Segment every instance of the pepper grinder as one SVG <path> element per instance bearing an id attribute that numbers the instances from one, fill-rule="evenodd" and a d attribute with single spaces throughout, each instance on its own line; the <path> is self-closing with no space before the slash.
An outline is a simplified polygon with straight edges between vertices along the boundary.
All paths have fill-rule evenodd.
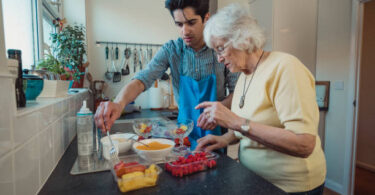
<path id="1" fill-rule="evenodd" d="M 15 82 L 16 92 L 16 97 L 17 107 L 25 107 L 26 105 L 26 99 L 25 94 L 23 90 L 23 80 L 22 63 L 21 54 L 21 50 L 12 49 L 8 49 L 8 58 L 10 59 L 14 59 L 18 60 L 18 76 Z"/>

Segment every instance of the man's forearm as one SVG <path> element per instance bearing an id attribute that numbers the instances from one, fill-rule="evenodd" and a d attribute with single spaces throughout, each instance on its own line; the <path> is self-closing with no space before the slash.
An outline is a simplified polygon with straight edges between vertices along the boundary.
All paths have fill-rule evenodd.
<path id="1" fill-rule="evenodd" d="M 128 104 L 133 101 L 137 98 L 139 94 L 143 92 L 145 88 L 144 84 L 139 80 L 138 79 L 134 79 L 128 84 L 124 86 L 116 97 L 114 101 L 114 102 L 119 103 L 122 107 L 122 109 Z"/>
<path id="2" fill-rule="evenodd" d="M 232 100 L 233 94 L 232 92 L 231 94 L 230 94 L 223 100 L 221 102 L 223 105 L 230 109 L 231 107 Z"/>

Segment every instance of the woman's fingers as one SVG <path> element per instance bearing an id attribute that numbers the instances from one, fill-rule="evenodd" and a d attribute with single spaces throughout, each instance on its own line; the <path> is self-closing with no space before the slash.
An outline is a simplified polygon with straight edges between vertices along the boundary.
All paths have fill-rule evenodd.
<path id="1" fill-rule="evenodd" d="M 214 102 L 203 102 L 199 104 L 194 108 L 196 109 L 205 108 L 212 105 Z"/>
<path id="2" fill-rule="evenodd" d="M 214 150 L 219 149 L 221 148 L 219 143 L 215 143 L 215 144 L 208 146 L 204 149 L 205 152 L 209 152 Z"/>
<path id="3" fill-rule="evenodd" d="M 215 141 L 211 138 L 211 135 L 206 135 L 208 136 L 205 136 L 197 140 L 198 145 L 197 146 L 195 150 L 196 151 L 201 151 L 205 149 L 206 145 L 210 144 Z"/>

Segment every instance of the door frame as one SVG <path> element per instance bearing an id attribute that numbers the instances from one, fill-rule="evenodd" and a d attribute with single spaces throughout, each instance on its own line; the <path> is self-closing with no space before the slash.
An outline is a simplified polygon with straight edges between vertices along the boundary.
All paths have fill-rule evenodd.
<path id="1" fill-rule="evenodd" d="M 360 72 L 362 40 L 363 23 L 364 3 L 369 0 L 352 0 L 351 39 L 351 54 L 350 61 L 349 82 L 348 93 L 349 91 L 348 102 L 351 102 L 347 107 L 348 112 L 347 117 L 347 132 L 346 139 L 347 143 L 345 148 L 344 177 L 344 190 L 343 194 L 354 194 L 355 175 L 356 157 L 357 141 L 358 119 L 359 92 L 360 90 Z"/>

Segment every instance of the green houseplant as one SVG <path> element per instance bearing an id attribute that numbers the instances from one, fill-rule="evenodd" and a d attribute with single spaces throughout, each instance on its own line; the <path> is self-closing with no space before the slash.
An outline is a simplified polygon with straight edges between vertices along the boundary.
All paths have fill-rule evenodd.
<path id="1" fill-rule="evenodd" d="M 48 51 L 48 52 L 43 59 L 39 61 L 37 65 L 37 69 L 42 69 L 52 73 L 56 74 L 60 76 L 60 79 L 65 80 L 70 77 L 71 77 L 69 73 L 66 71 L 62 65 L 55 57 L 51 52 L 50 50 L 45 50 Z"/>
<path id="2" fill-rule="evenodd" d="M 72 87 L 83 87 L 84 68 L 89 64 L 87 63 L 83 63 L 86 56 L 86 52 L 85 33 L 86 35 L 85 27 L 81 25 L 76 25 L 72 26 L 68 25 L 59 31 L 59 32 L 51 34 L 52 46 L 52 53 L 56 54 L 56 58 L 61 64 L 64 69 L 65 70 L 70 73 L 71 77 L 75 82 Z"/>

